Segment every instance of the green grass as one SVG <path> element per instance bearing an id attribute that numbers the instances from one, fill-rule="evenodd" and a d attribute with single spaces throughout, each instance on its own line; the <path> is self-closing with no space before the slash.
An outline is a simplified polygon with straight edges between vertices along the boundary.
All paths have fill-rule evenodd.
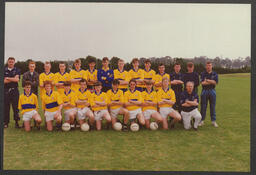
<path id="1" fill-rule="evenodd" d="M 219 84 L 216 89 L 217 93 L 217 104 L 216 109 L 219 128 L 214 128 L 211 124 L 208 110 L 205 125 L 197 131 L 185 131 L 180 123 L 172 130 L 164 131 L 160 130 L 156 131 L 142 130 L 136 133 L 130 132 L 118 132 L 111 130 L 84 132 L 78 130 L 67 132 L 47 132 L 44 128 L 40 131 L 33 129 L 31 133 L 27 133 L 22 129 L 15 129 L 13 120 L 11 115 L 11 123 L 8 129 L 4 129 L 4 169 L 35 170 L 48 170 L 52 169 L 61 170 L 120 170 L 183 171 L 241 171 L 246 172 L 250 171 L 250 74 L 219 75 Z"/>

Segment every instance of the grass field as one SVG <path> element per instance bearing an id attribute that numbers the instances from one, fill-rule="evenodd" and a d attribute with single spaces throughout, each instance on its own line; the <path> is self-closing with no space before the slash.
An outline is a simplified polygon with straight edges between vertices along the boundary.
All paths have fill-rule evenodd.
<path id="1" fill-rule="evenodd" d="M 219 128 L 214 128 L 211 124 L 208 110 L 206 120 L 206 124 L 197 131 L 185 131 L 182 125 L 178 124 L 173 130 L 164 131 L 160 130 L 156 131 L 142 130 L 136 133 L 130 132 L 118 132 L 110 130 L 83 132 L 78 130 L 67 132 L 47 132 L 44 128 L 40 131 L 34 130 L 28 134 L 22 129 L 15 129 L 13 119 L 11 115 L 11 123 L 8 128 L 4 130 L 4 169 L 35 170 L 44 170 L 48 169 L 65 170 L 120 170 L 183 171 L 241 171 L 246 172 L 250 171 L 250 74 L 219 75 L 219 84 L 216 89 L 217 93 L 217 104 L 216 109 Z"/>

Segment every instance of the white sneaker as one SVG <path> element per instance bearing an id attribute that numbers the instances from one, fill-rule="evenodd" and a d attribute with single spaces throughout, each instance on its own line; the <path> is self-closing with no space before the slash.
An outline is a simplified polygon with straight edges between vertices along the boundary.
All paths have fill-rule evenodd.
<path id="1" fill-rule="evenodd" d="M 204 125 L 204 121 L 200 121 L 198 125 L 199 126 L 203 126 Z"/>
<path id="2" fill-rule="evenodd" d="M 213 126 L 217 128 L 218 126 L 218 124 L 214 121 L 213 123 L 212 121 Z"/>

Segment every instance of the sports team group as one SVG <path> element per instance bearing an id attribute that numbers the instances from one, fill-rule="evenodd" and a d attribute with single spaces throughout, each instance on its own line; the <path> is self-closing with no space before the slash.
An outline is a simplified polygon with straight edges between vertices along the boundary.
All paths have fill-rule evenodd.
<path id="1" fill-rule="evenodd" d="M 102 130 L 102 122 L 104 119 L 106 128 L 111 128 L 116 129 L 115 125 L 118 123 L 123 131 L 128 131 L 131 125 L 136 124 L 140 127 L 149 129 L 151 122 L 156 123 L 158 127 L 165 130 L 174 128 L 175 124 L 179 122 L 183 124 L 185 129 L 191 129 L 198 130 L 198 127 L 203 126 L 206 115 L 208 100 L 210 105 L 210 113 L 212 125 L 217 128 L 215 107 L 216 105 L 216 94 L 215 87 L 218 82 L 218 74 L 212 70 L 212 63 L 208 61 L 205 65 L 205 70 L 200 75 L 194 71 L 194 65 L 191 61 L 187 63 L 187 73 L 180 73 L 181 67 L 180 63 L 175 63 L 173 69 L 174 71 L 169 74 L 165 72 L 165 64 L 158 64 L 158 73 L 151 69 L 151 62 L 148 58 L 144 63 L 145 69 L 139 68 L 139 61 L 136 57 L 132 61 L 132 69 L 128 71 L 124 70 L 125 61 L 121 59 L 118 60 L 118 69 L 112 70 L 109 67 L 109 60 L 106 56 L 102 60 L 102 69 L 96 69 L 96 59 L 89 59 L 89 66 L 88 70 L 81 69 L 81 60 L 77 58 L 74 62 L 74 68 L 70 72 L 66 72 L 66 66 L 65 62 L 59 62 L 59 72 L 55 73 L 51 73 L 51 62 L 44 62 L 44 72 L 39 75 L 35 70 L 36 64 L 32 61 L 29 62 L 29 71 L 25 72 L 22 77 L 22 86 L 25 92 L 19 95 L 18 84 L 21 78 L 20 71 L 15 65 L 15 57 L 9 57 L 7 61 L 7 65 L 4 70 L 4 128 L 7 128 L 10 120 L 10 107 L 12 106 L 16 129 L 21 127 L 19 123 L 20 118 L 19 111 L 22 116 L 23 121 L 22 126 L 26 131 L 30 131 L 32 126 L 31 121 L 34 121 L 34 127 L 40 130 L 40 125 L 44 117 L 46 127 L 49 132 L 55 128 L 60 131 L 64 124 L 68 124 L 71 128 L 82 128 L 85 124 L 89 126 L 90 130 Z M 201 106 L 200 113 L 198 109 L 199 104 L 198 87 L 201 83 L 202 87 L 200 102 Z M 42 103 L 43 116 L 40 116 L 39 109 L 38 98 L 40 98 Z M 38 95 L 38 87 L 40 87 L 40 92 Z"/>

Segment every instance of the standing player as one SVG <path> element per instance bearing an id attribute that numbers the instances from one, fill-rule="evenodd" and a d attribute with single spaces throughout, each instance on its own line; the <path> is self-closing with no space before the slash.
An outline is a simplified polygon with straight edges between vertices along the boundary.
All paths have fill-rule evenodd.
<path id="1" fill-rule="evenodd" d="M 162 87 L 162 79 L 165 77 L 167 77 L 168 80 L 170 80 L 170 75 L 166 73 L 165 72 L 165 65 L 161 63 L 158 67 L 159 72 L 160 73 L 156 74 L 155 79 L 155 85 L 156 91 L 160 90 Z"/>
<path id="2" fill-rule="evenodd" d="M 176 100 L 174 91 L 171 89 L 169 89 L 169 79 L 166 77 L 165 76 L 162 80 L 162 87 L 157 93 L 159 109 L 161 115 L 163 119 L 163 129 L 168 129 L 168 125 L 167 118 L 169 116 L 174 119 L 171 122 L 171 128 L 173 128 L 175 123 L 181 120 L 181 118 L 180 114 L 173 109 L 172 106 L 175 104 Z"/>
<path id="3" fill-rule="evenodd" d="M 124 115 L 124 121 L 125 119 L 128 120 L 129 118 L 129 114 L 127 109 L 123 108 L 124 103 L 124 99 L 123 92 L 122 90 L 118 89 L 119 84 L 119 80 L 115 79 L 112 83 L 112 89 L 107 92 L 107 93 L 109 100 L 110 113 L 112 122 L 112 126 L 114 129 L 114 125 L 117 121 L 118 120 L 117 117 L 119 114 L 122 115 Z M 127 126 L 125 124 L 123 128 L 125 130 L 127 130 Z"/>
<path id="4" fill-rule="evenodd" d="M 12 105 L 13 112 L 15 123 L 15 128 L 20 128 L 18 121 L 20 120 L 18 106 L 19 97 L 18 84 L 20 77 L 20 71 L 18 68 L 14 67 L 15 63 L 15 58 L 11 57 L 9 57 L 7 63 L 7 67 L 5 67 L 4 72 L 4 128 L 8 128 L 8 126 L 10 118 L 10 105 Z"/>
<path id="5" fill-rule="evenodd" d="M 136 89 L 140 91 L 141 92 L 143 91 L 144 79 L 144 72 L 143 70 L 139 68 L 139 62 L 138 58 L 134 58 L 132 61 L 133 68 L 129 71 L 129 76 L 130 80 L 133 79 L 135 80 L 137 85 Z"/>
<path id="6" fill-rule="evenodd" d="M 174 106 L 174 109 L 178 110 L 180 114 L 181 111 L 180 96 L 182 92 L 183 86 L 183 76 L 181 72 L 180 73 L 181 67 L 182 66 L 178 63 L 175 63 L 174 66 L 174 73 L 173 71 L 170 75 L 171 83 L 171 87 L 174 91 L 175 92 L 176 102 Z"/>
<path id="7" fill-rule="evenodd" d="M 218 75 L 216 72 L 212 71 L 212 64 L 211 62 L 207 62 L 206 65 L 206 71 L 202 72 L 201 75 L 202 92 L 201 95 L 201 111 L 202 119 L 198 126 L 200 126 L 204 125 L 204 121 L 206 116 L 207 104 L 209 99 L 210 106 L 210 110 L 211 120 L 214 127 L 218 127 L 218 125 L 216 122 L 216 114 L 215 110 L 216 102 L 216 95 L 215 86 L 217 85 L 218 81 Z"/>
<path id="8" fill-rule="evenodd" d="M 131 79 L 129 83 L 129 90 L 125 92 L 124 97 L 125 105 L 129 112 L 129 119 L 132 125 L 135 121 L 137 117 L 138 120 L 141 125 L 145 125 L 145 121 L 144 117 L 142 113 L 141 106 L 143 102 L 143 100 L 141 92 L 138 90 L 136 90 L 136 81 L 135 79 Z M 125 117 L 124 124 L 127 125 L 128 121 Z"/>
<path id="9" fill-rule="evenodd" d="M 29 64 L 29 71 L 28 71 L 23 74 L 22 83 L 22 87 L 24 87 L 26 81 L 30 81 L 31 83 L 31 89 L 32 93 L 35 93 L 33 94 L 38 95 L 38 91 L 39 79 L 39 74 L 35 71 L 36 65 L 34 61 L 30 61 Z"/>
<path id="10" fill-rule="evenodd" d="M 70 81 L 70 76 L 68 72 L 66 72 L 66 64 L 64 62 L 60 62 L 59 65 L 59 69 L 60 71 L 56 73 L 55 74 L 54 81 L 57 89 L 59 93 L 60 94 L 64 93 L 64 82 L 66 81 Z"/>
<path id="11" fill-rule="evenodd" d="M 61 115 L 61 111 L 63 104 L 63 102 L 61 96 L 58 92 L 52 90 L 52 82 L 47 80 L 47 81 L 44 82 L 45 92 L 46 93 L 42 94 L 42 107 L 44 112 L 47 128 L 48 131 L 52 131 L 53 129 L 53 120 L 55 120 L 57 124 L 56 125 L 59 130 L 61 127 L 62 116 Z"/>
<path id="12" fill-rule="evenodd" d="M 199 74 L 195 72 L 194 71 L 194 64 L 192 62 L 188 62 L 187 64 L 187 68 L 188 72 L 184 74 L 183 79 L 184 84 L 184 88 L 186 87 L 186 83 L 189 81 L 192 81 L 194 84 L 194 90 L 197 94 L 198 93 L 199 79 Z"/>
<path id="13" fill-rule="evenodd" d="M 79 83 L 82 78 L 86 77 L 85 71 L 81 69 L 81 61 L 80 59 L 76 59 L 74 63 L 74 65 L 75 69 L 71 70 L 69 74 L 70 74 L 71 88 L 72 90 L 76 92 L 80 87 Z"/>
<path id="14" fill-rule="evenodd" d="M 74 121 L 77 113 L 76 104 L 77 98 L 75 93 L 72 89 L 71 91 L 71 82 L 69 81 L 65 81 L 64 84 L 64 93 L 60 94 L 62 95 L 63 106 L 65 118 L 65 122 L 69 123 L 71 126 L 71 128 L 74 128 Z"/>
<path id="15" fill-rule="evenodd" d="M 150 59 L 148 59 L 143 63 L 145 64 L 144 75 L 144 81 L 143 90 L 147 89 L 146 88 L 146 87 L 145 83 L 150 82 L 153 84 L 155 83 L 155 79 L 156 73 L 155 71 L 151 69 L 151 63 Z"/>
<path id="16" fill-rule="evenodd" d="M 193 118 L 195 119 L 194 126 L 193 126 L 196 131 L 199 123 L 201 119 L 202 118 L 200 113 L 198 110 L 199 97 L 195 91 L 193 91 L 194 83 L 189 81 L 186 85 L 186 90 L 182 92 L 181 97 L 181 101 L 182 109 L 181 113 L 183 120 L 184 128 L 186 129 L 190 129 L 191 127 L 191 119 Z"/>
<path id="17" fill-rule="evenodd" d="M 80 89 L 76 92 L 77 98 L 76 104 L 77 106 L 77 116 L 80 126 L 84 123 L 86 122 L 86 118 L 90 119 L 89 120 L 89 123 L 91 127 L 89 128 L 93 128 L 94 122 L 94 117 L 93 113 L 90 109 L 89 107 L 90 105 L 91 92 L 87 89 L 87 83 L 85 79 L 81 79 L 80 82 Z"/>
<path id="18" fill-rule="evenodd" d="M 108 127 L 111 123 L 111 119 L 110 115 L 108 111 L 108 106 L 109 101 L 108 97 L 106 93 L 101 91 L 102 87 L 102 86 L 101 82 L 96 82 L 94 87 L 95 91 L 91 96 L 90 103 L 91 107 L 94 112 L 95 119 L 96 123 L 96 128 L 97 130 L 101 130 L 101 125 L 102 125 L 101 121 L 104 117 L 105 120 L 106 118 L 107 124 Z"/>
<path id="19" fill-rule="evenodd" d="M 96 68 L 95 70 L 96 60 L 94 58 L 90 58 L 92 59 L 89 59 L 88 64 L 89 62 L 89 69 L 85 71 L 86 78 L 85 76 L 84 79 L 87 80 L 87 85 L 88 83 L 87 87 L 90 92 L 93 92 L 94 88 L 93 89 L 94 84 L 98 81 L 97 78 L 97 72 L 98 72 Z"/>
<path id="20" fill-rule="evenodd" d="M 42 99 L 42 95 L 46 93 L 45 92 L 44 81 L 50 81 L 53 83 L 51 84 L 53 89 L 54 85 L 54 75 L 51 71 L 51 63 L 47 61 L 46 61 L 44 65 L 44 72 L 39 75 L 39 79 L 40 91 L 40 96 Z"/>
<path id="21" fill-rule="evenodd" d="M 153 83 L 150 81 L 146 81 L 146 90 L 142 92 L 142 97 L 144 102 L 142 104 L 142 109 L 145 120 L 146 129 L 147 127 L 149 130 L 150 124 L 150 119 L 151 117 L 156 120 L 157 123 L 161 123 L 163 121 L 161 116 L 159 112 L 157 112 L 157 95 L 156 91 L 153 91 Z"/>
<path id="22" fill-rule="evenodd" d="M 33 119 L 35 120 L 37 128 L 40 130 L 41 118 L 37 111 L 38 109 L 38 101 L 37 97 L 31 90 L 32 83 L 30 81 L 26 81 L 24 84 L 24 94 L 21 94 L 19 98 L 19 102 L 18 107 L 20 111 L 21 109 L 21 114 L 23 115 L 24 127 L 27 132 L 31 130 L 30 124 L 30 120 Z"/>
<path id="23" fill-rule="evenodd" d="M 103 92 L 107 92 L 110 88 L 111 90 L 111 86 L 113 79 L 114 81 L 114 74 L 113 70 L 109 69 L 109 59 L 106 57 L 104 57 L 102 61 L 102 69 L 99 69 L 97 74 L 97 78 L 102 84 L 103 85 L 102 90 Z"/>
<path id="24" fill-rule="evenodd" d="M 118 61 L 118 69 L 115 69 L 114 72 L 114 79 L 118 79 L 120 84 L 119 83 L 119 87 L 118 88 L 122 90 L 124 92 L 126 92 L 128 87 L 129 80 L 129 76 L 128 72 L 124 70 L 124 60 L 120 59 Z"/>

